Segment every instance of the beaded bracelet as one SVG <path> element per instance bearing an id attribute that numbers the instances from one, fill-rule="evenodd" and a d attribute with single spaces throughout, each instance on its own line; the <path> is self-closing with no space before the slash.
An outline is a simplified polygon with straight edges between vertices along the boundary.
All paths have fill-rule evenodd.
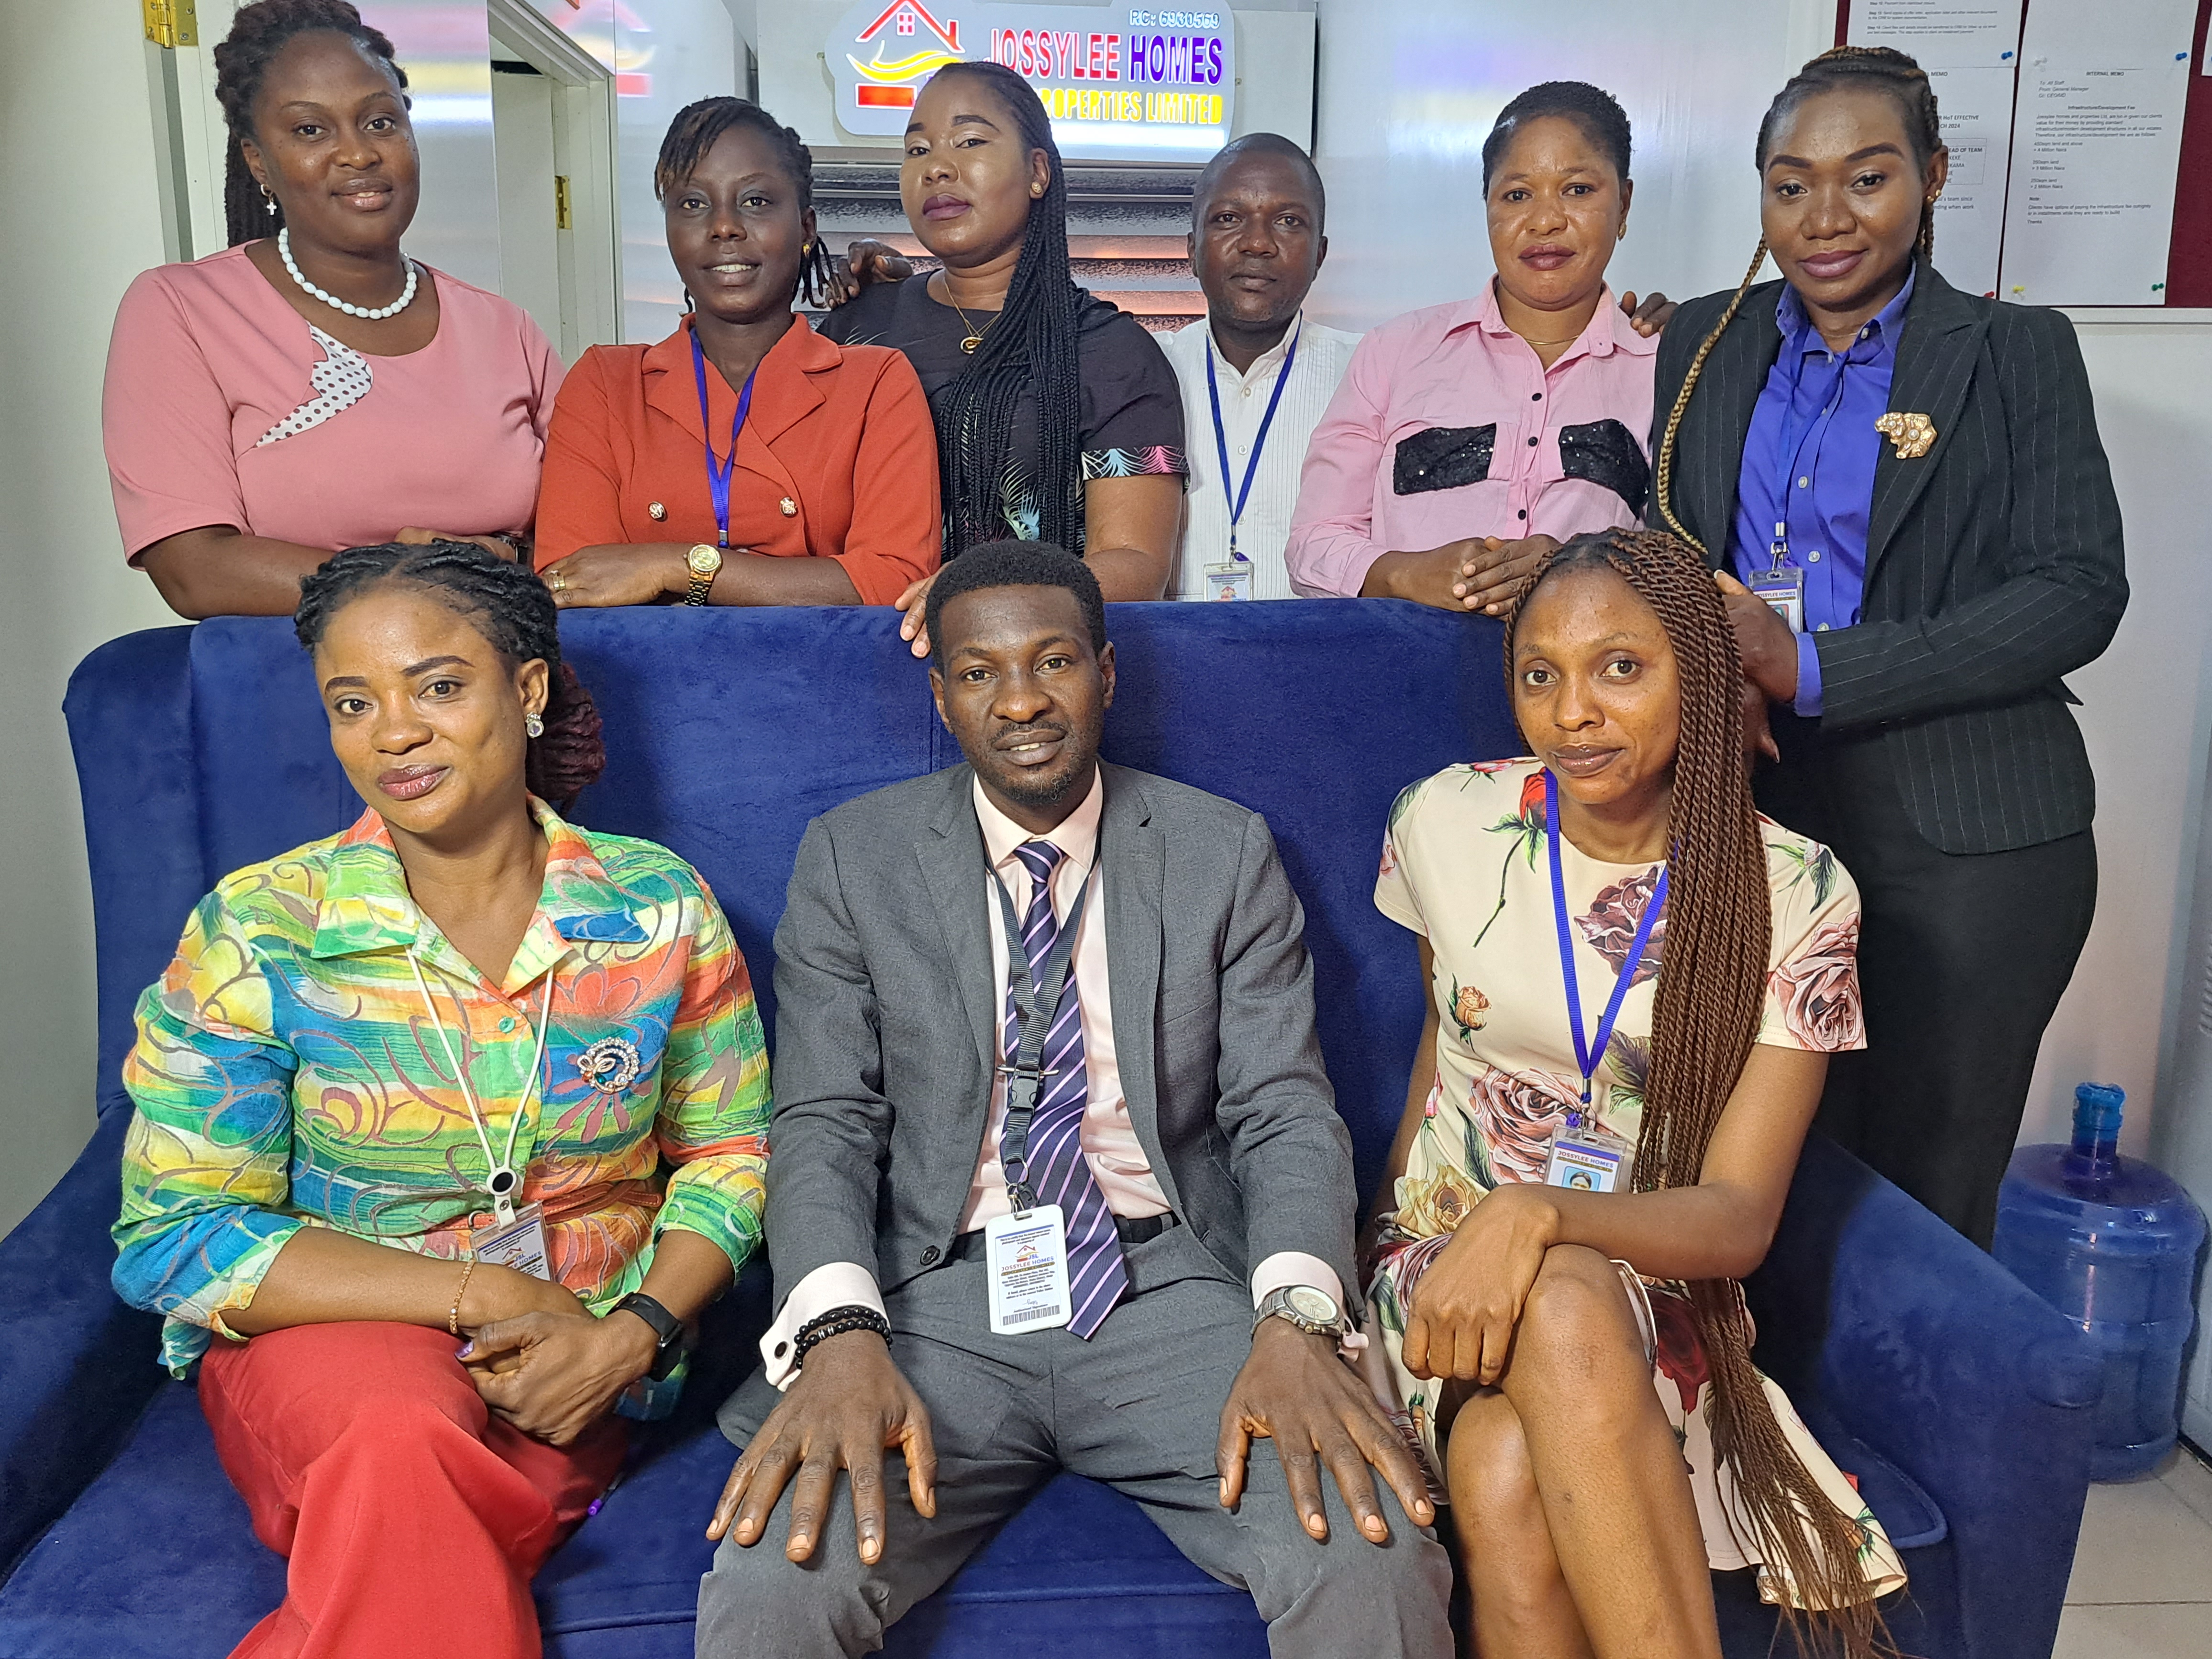
<path id="1" fill-rule="evenodd" d="M 462 1276 L 449 1315 L 448 1322 L 449 1333 L 455 1337 L 460 1335 L 459 1314 L 462 1303 L 476 1263 L 475 1258 L 471 1255 L 465 1259 Z"/>
<path id="2" fill-rule="evenodd" d="M 793 1367 L 803 1366 L 805 1357 L 813 1347 L 832 1337 L 857 1330 L 872 1330 L 888 1344 L 891 1337 L 887 1320 L 875 1310 L 858 1304 L 831 1309 L 804 1325 L 794 1338 Z"/>

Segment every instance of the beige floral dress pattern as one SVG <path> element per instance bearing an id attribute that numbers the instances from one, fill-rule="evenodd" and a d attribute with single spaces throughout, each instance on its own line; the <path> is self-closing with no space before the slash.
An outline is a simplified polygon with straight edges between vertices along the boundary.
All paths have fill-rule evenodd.
<path id="1" fill-rule="evenodd" d="M 1500 1182 L 1542 1181 L 1553 1138 L 1580 1103 L 1580 1077 L 1568 1023 L 1550 881 L 1542 767 L 1528 758 L 1453 767 L 1406 788 L 1392 808 L 1375 896 L 1379 910 L 1429 940 L 1439 1021 L 1435 1082 L 1367 1273 L 1372 1346 L 1368 1372 L 1426 1457 L 1436 1486 L 1444 1466 L 1436 1417 L 1436 1385 L 1405 1370 L 1401 1346 L 1419 1279 L 1461 1220 Z M 1853 880 L 1826 848 L 1762 817 L 1771 899 L 1772 945 L 1758 1043 L 1829 1053 L 1865 1046 L 1856 961 L 1860 904 Z M 1736 1510 L 1732 1477 L 1715 1456 L 1705 1413 L 1710 1387 L 1706 1360 L 1681 1286 L 1626 1275 L 1654 1361 L 1654 1382 L 1688 1465 L 1711 1567 L 1725 1571 L 1760 1565 Z M 1595 1031 L 1655 890 L 1662 866 L 1605 864 L 1563 842 L 1562 863 L 1585 1031 Z M 1665 957 L 1666 918 L 1660 914 L 1591 1083 L 1591 1110 L 1599 1127 L 1632 1146 L 1640 1133 L 1657 976 Z M 1808 1469 L 1863 1531 L 1862 1567 L 1877 1595 L 1903 1584 L 1903 1569 L 1880 1525 L 1771 1380 L 1766 1382 L 1777 1415 Z M 1762 1568 L 1760 1588 L 1771 1601 L 1790 1593 Z"/>

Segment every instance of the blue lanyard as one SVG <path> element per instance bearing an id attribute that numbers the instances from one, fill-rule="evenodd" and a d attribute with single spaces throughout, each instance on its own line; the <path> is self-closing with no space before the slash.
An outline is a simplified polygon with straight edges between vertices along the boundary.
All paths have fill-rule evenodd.
<path id="1" fill-rule="evenodd" d="M 1776 570 L 1789 563 L 1787 519 L 1790 508 L 1791 480 L 1796 471 L 1799 453 L 1814 428 L 1834 416 L 1840 404 L 1845 369 L 1850 366 L 1848 351 L 1838 355 L 1832 384 L 1819 413 L 1800 425 L 1796 416 L 1796 406 L 1802 380 L 1806 354 L 1790 346 L 1795 360 L 1791 375 L 1790 397 L 1784 407 L 1778 458 L 1778 477 L 1775 507 L 1777 515 L 1769 551 Z"/>
<path id="2" fill-rule="evenodd" d="M 705 355 L 695 326 L 691 332 L 691 345 L 705 442 L 706 462 L 710 491 L 718 531 L 718 547 L 727 548 L 730 518 L 730 496 L 738 438 L 748 415 L 757 366 L 748 375 L 740 392 L 732 433 L 728 460 L 719 460 L 712 446 Z"/>
<path id="3" fill-rule="evenodd" d="M 1572 1035 L 1580 1073 L 1582 1103 L 1589 1105 L 1592 1074 L 1605 1054 L 1626 994 L 1633 981 L 1666 900 L 1668 883 L 1663 867 L 1642 915 L 1595 1034 L 1594 1045 L 1586 1042 L 1562 866 L 1557 782 L 1547 769 L 1545 775 L 1547 835 L 1559 945 Z M 1581 1128 L 1580 1114 L 1570 1114 L 1569 1127 Z"/>
<path id="4" fill-rule="evenodd" d="M 1237 547 L 1237 527 L 1251 488 L 1272 422 L 1293 367 L 1303 319 L 1293 334 L 1254 442 L 1241 486 L 1231 498 L 1230 548 L 1232 561 L 1249 562 Z M 1230 465 L 1214 362 L 1215 351 L 1209 324 L 1206 343 L 1208 387 L 1224 495 L 1229 490 Z"/>

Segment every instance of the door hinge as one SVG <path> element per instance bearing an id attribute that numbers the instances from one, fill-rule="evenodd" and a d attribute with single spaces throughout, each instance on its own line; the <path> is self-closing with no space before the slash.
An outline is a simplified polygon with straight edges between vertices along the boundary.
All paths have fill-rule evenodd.
<path id="1" fill-rule="evenodd" d="M 568 230 L 573 228 L 569 177 L 556 174 L 554 180 L 555 189 L 556 225 L 557 230 Z"/>
<path id="2" fill-rule="evenodd" d="M 141 0 L 145 39 L 160 46 L 171 49 L 198 45 L 195 0 Z"/>

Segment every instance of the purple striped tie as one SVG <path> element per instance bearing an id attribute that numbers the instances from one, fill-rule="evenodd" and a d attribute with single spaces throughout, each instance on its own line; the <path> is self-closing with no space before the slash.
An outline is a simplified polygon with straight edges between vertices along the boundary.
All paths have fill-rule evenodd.
<path id="1" fill-rule="evenodd" d="M 1067 1328 L 1085 1340 L 1094 1334 L 1127 1288 L 1127 1279 L 1115 1223 L 1081 1147 L 1081 1127 L 1089 1096 L 1079 994 L 1073 970 L 1043 1048 L 1042 1065 L 1046 1073 L 1028 1136 L 1025 1182 L 1040 1203 L 1061 1206 L 1066 1231 L 1072 1316 Z M 1060 931 L 1052 904 L 1052 876 L 1065 854 L 1048 842 L 1030 841 L 1014 849 L 1030 875 L 1032 891 L 1022 932 L 1036 989 L 1043 992 L 1041 976 Z M 1004 1024 L 1004 1050 L 1010 1062 L 1019 1048 L 1019 1013 L 1010 986 Z"/>

